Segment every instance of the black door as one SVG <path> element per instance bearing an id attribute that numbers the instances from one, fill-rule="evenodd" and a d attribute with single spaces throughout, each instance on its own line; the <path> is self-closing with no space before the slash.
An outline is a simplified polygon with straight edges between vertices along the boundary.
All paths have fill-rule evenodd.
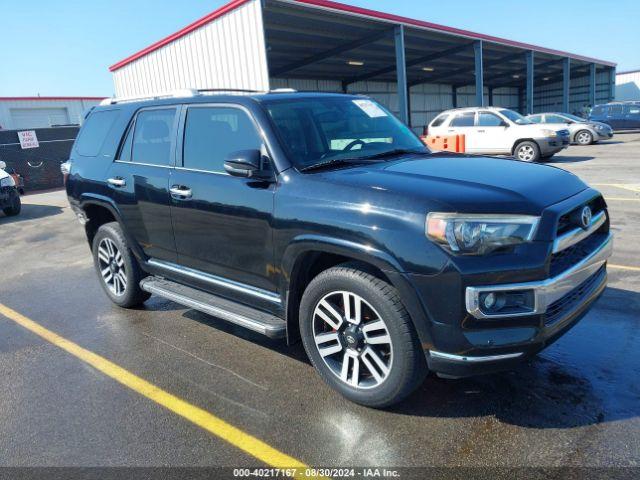
<path id="1" fill-rule="evenodd" d="M 116 160 L 110 169 L 107 180 L 111 188 L 113 197 L 118 206 L 127 229 L 148 257 L 173 262 L 177 262 L 177 256 L 170 215 L 169 176 L 175 160 L 175 135 L 177 127 L 177 109 L 172 107 L 146 109 L 139 111 L 127 134 L 126 139 Z"/>
<path id="2" fill-rule="evenodd" d="M 223 294 L 238 293 L 257 296 L 263 300 L 276 290 L 273 278 L 272 218 L 274 183 L 229 176 L 224 169 L 224 161 L 231 152 L 250 149 L 263 149 L 263 142 L 249 112 L 238 106 L 186 106 L 183 115 L 184 130 L 178 150 L 183 165 L 172 172 L 170 186 L 173 190 L 171 210 L 179 265 L 215 276 L 210 288 Z"/>

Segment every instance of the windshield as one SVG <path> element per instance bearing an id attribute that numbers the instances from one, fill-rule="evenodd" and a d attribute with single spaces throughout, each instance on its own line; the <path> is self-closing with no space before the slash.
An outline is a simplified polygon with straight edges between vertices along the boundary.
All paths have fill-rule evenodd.
<path id="1" fill-rule="evenodd" d="M 389 112 L 377 103 L 367 98 L 345 97 L 321 97 L 269 99 L 263 101 L 277 133 L 292 162 L 300 170 L 322 164 L 335 164 L 348 161 L 378 161 L 385 156 L 408 151 L 428 153 L 428 149 L 413 132 Z"/>
<path id="2" fill-rule="evenodd" d="M 520 114 L 512 110 L 504 109 L 499 111 L 501 114 L 513 122 L 519 125 L 525 125 L 531 124 L 535 123 Z"/>
<path id="3" fill-rule="evenodd" d="M 578 116 L 571 114 L 564 114 L 563 112 L 562 117 L 567 118 L 576 122 L 585 122 L 585 118 L 582 118 Z"/>

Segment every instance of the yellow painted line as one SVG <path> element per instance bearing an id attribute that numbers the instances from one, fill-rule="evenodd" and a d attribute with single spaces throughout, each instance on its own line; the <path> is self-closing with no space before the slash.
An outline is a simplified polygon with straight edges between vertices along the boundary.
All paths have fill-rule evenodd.
<path id="1" fill-rule="evenodd" d="M 640 193 L 640 184 L 628 184 L 608 183 L 595 183 L 591 185 L 598 186 L 606 186 L 618 188 Z"/>
<path id="2" fill-rule="evenodd" d="M 612 264 L 608 263 L 607 266 L 609 268 L 617 269 L 621 270 L 632 271 L 640 272 L 640 267 L 629 266 Z"/>
<path id="3" fill-rule="evenodd" d="M 605 200 L 608 201 L 640 201 L 640 198 L 634 198 L 616 197 L 605 197 Z"/>
<path id="4" fill-rule="evenodd" d="M 274 468 L 295 468 L 298 477 L 304 478 L 305 469 L 309 467 L 300 461 L 272 447 L 266 443 L 232 425 L 210 413 L 177 397 L 155 385 L 148 382 L 123 368 L 104 358 L 51 331 L 23 315 L 0 303 L 0 313 L 12 321 L 72 355 L 128 388 L 162 406 L 239 449 L 249 455 Z"/>

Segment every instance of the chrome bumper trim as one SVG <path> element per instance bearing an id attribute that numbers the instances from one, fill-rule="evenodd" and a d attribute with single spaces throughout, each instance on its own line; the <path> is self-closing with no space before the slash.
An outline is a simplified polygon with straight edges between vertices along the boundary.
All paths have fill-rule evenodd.
<path id="1" fill-rule="evenodd" d="M 553 253 L 559 252 L 579 242 L 589 236 L 604 224 L 606 220 L 606 215 L 603 210 L 593 217 L 588 228 L 584 229 L 579 227 L 568 232 L 557 238 L 554 242 Z"/>
<path id="2" fill-rule="evenodd" d="M 603 266 L 612 253 L 613 247 L 613 237 L 610 233 L 603 243 L 587 257 L 569 269 L 557 276 L 543 281 L 517 283 L 466 288 L 465 301 L 467 311 L 477 319 L 517 317 L 544 314 L 550 304 L 561 298 L 586 280 Z M 508 314 L 496 314 L 492 315 L 483 313 L 480 308 L 480 293 L 488 292 L 513 291 L 516 290 L 534 290 L 534 309 L 530 311 Z"/>
<path id="3" fill-rule="evenodd" d="M 524 354 L 521 352 L 500 355 L 478 356 L 464 356 L 451 354 L 435 351 L 430 351 L 430 357 L 464 363 L 476 363 L 497 361 L 511 359 L 519 357 Z"/>

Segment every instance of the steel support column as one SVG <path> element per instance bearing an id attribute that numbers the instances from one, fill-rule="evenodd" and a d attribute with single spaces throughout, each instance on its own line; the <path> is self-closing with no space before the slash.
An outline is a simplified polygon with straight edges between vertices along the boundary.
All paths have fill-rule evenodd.
<path id="1" fill-rule="evenodd" d="M 615 100 L 616 92 L 616 67 L 611 67 L 610 70 L 610 90 L 609 101 L 611 101 Z"/>
<path id="2" fill-rule="evenodd" d="M 399 117 L 401 121 L 410 126 L 409 104 L 408 97 L 408 91 L 406 71 L 405 40 L 404 42 L 404 25 L 395 26 L 395 44 L 396 62 L 397 84 L 398 97 Z"/>
<path id="3" fill-rule="evenodd" d="M 475 77 L 476 99 L 476 106 L 483 107 L 484 103 L 483 64 L 483 55 L 482 51 L 483 47 L 483 44 L 481 40 L 474 42 L 475 66 Z"/>
<path id="4" fill-rule="evenodd" d="M 525 114 L 533 114 L 534 92 L 534 82 L 535 78 L 534 61 L 534 52 L 533 50 L 525 52 L 526 64 L 526 97 Z"/>
<path id="5" fill-rule="evenodd" d="M 567 57 L 563 59 L 563 78 L 562 101 L 562 111 L 565 113 L 571 113 L 569 110 L 570 95 L 571 69 L 571 58 Z"/>
<path id="6" fill-rule="evenodd" d="M 592 107 L 596 104 L 596 64 L 591 63 L 589 70 L 589 106 Z"/>
<path id="7" fill-rule="evenodd" d="M 457 86 L 452 85 L 451 87 L 452 93 L 451 91 L 452 99 L 452 107 L 457 109 L 458 105 L 457 99 L 458 101 L 457 94 Z"/>
<path id="8" fill-rule="evenodd" d="M 494 98 L 493 94 L 494 92 L 494 88 L 492 87 L 488 87 L 488 102 L 489 106 L 494 106 Z"/>

